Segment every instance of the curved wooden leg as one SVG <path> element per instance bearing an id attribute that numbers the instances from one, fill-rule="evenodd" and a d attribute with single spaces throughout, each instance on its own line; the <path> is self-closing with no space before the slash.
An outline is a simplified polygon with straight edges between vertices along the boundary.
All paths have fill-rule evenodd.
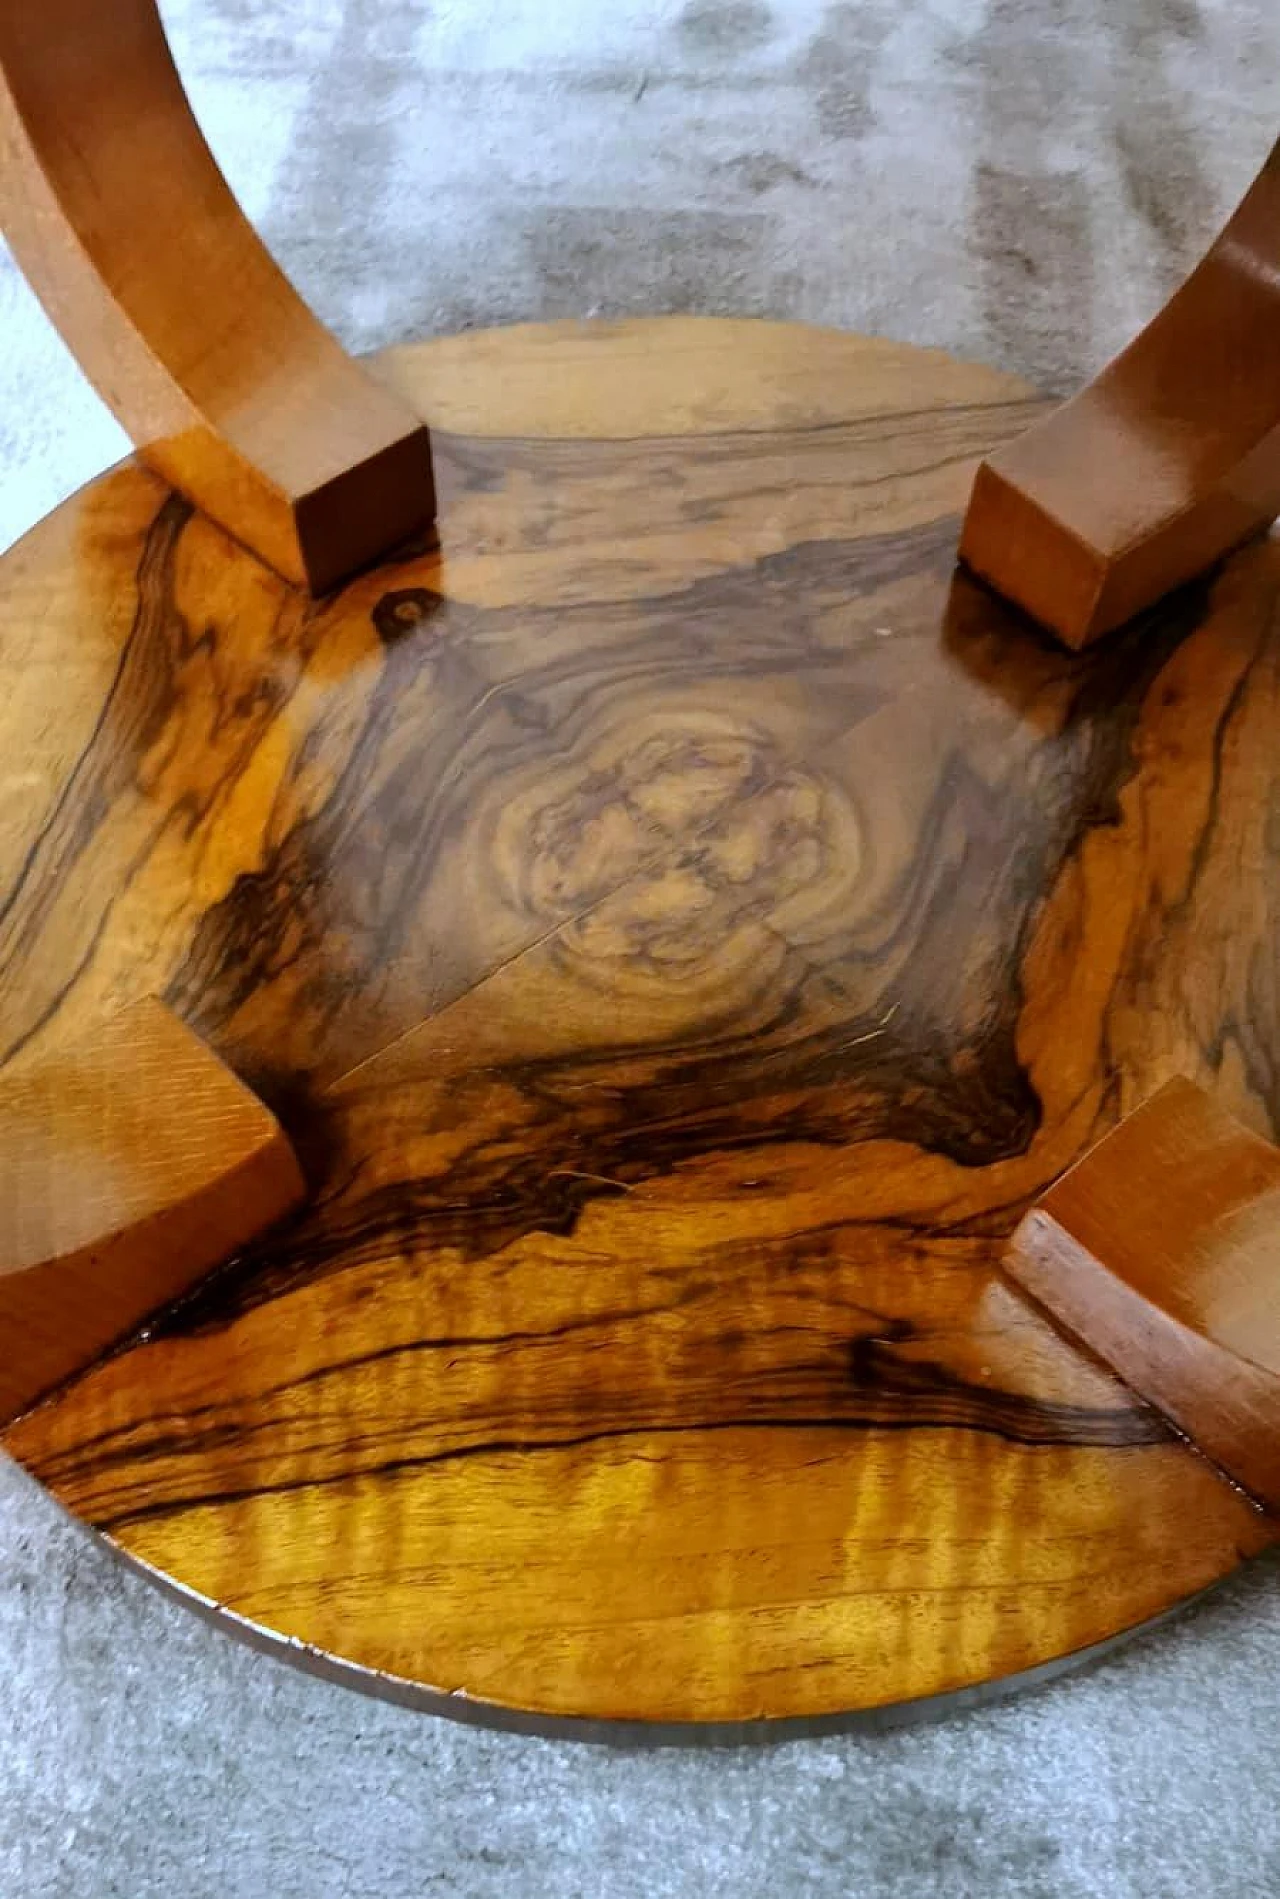
<path id="1" fill-rule="evenodd" d="M 25 272 L 81 364 L 151 466 L 287 578 L 320 592 L 433 519 L 434 500 L 429 441 L 419 418 L 356 365 L 306 308 L 263 247 L 234 200 L 193 118 L 153 0 L 0 0 L 0 221 Z"/>
<path id="2" fill-rule="evenodd" d="M 1006 1262 L 1013 1277 L 1262 1506 L 1280 1513 L 1280 1150 L 1241 1125 L 1191 1082 L 1178 1078 L 1145 1103 L 1054 1185 L 1016 1230 Z"/>
<path id="3" fill-rule="evenodd" d="M 982 465 L 975 482 L 960 555 L 973 570 L 1076 648 L 1111 630 L 1209 566 L 1280 513 L 1280 144 L 1209 255 L 1146 331 L 1083 393 Z"/>
<path id="4" fill-rule="evenodd" d="M 0 1079 L 0 1423 L 7 1422 L 47 1391 L 85 1367 L 297 1204 L 304 1188 L 293 1150 L 275 1119 L 203 1043 L 158 1001 L 145 1000 L 124 1010 L 67 1049 Z"/>

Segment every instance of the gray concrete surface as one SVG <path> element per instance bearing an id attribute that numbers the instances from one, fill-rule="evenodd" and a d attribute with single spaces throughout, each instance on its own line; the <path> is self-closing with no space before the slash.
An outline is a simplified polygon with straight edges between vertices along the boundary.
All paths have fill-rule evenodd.
<path id="1" fill-rule="evenodd" d="M 424 0 L 170 0 L 164 9 L 206 128 L 246 204 L 321 313 L 355 346 L 522 317 L 679 310 L 800 317 L 945 345 L 1067 388 L 1129 334 L 1195 256 L 1280 125 L 1280 11 L 1268 0 Z M 604 1751 L 482 1733 L 369 1703 L 243 1651 L 112 1565 L 16 1472 L 0 1466 L 0 1894 L 5 1899 L 377 1899 L 429 1893 L 558 1899 L 821 1895 L 879 1899 L 1260 1899 L 1280 1892 L 1280 1566 L 1264 1564 L 1190 1616 L 1083 1678 L 931 1729 L 706 1755 Z M 0 545 L 123 448 L 5 258 L 0 263 Z"/>

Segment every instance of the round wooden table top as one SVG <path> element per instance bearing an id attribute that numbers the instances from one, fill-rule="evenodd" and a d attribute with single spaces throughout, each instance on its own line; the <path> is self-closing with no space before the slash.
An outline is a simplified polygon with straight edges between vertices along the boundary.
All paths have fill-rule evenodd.
<path id="1" fill-rule="evenodd" d="M 509 1722 L 731 1733 L 741 1724 L 827 1721 L 952 1696 L 1078 1656 L 1202 1591 L 1271 1538 L 1258 1512 L 1014 1292 L 997 1269 L 1002 1243 L 1027 1202 L 1123 1112 L 1180 1072 L 1265 1132 L 1280 1109 L 1280 670 L 1275 547 L 1255 544 L 1216 577 L 1081 656 L 1059 650 L 953 569 L 959 519 L 977 458 L 1038 412 L 1024 385 L 936 354 L 789 326 L 674 320 L 483 333 L 391 353 L 382 368 L 436 424 L 442 551 L 408 553 L 317 604 L 303 600 L 135 465 L 103 476 L 0 562 L 0 1059 L 48 1048 L 137 995 L 161 994 L 283 1115 L 314 1189 L 303 1215 L 7 1433 L 6 1447 L 81 1520 L 231 1626 L 374 1689 Z"/>

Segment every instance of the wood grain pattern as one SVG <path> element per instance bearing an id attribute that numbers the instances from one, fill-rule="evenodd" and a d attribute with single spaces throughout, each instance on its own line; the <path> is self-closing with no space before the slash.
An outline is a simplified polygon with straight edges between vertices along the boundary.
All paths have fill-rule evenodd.
<path id="1" fill-rule="evenodd" d="M 148 999 L 121 1012 L 67 1049 L 34 1063 L 11 1065 L 0 1077 L 0 1420 L 9 1421 L 52 1387 L 100 1359 L 104 1351 L 295 1207 L 304 1192 L 299 1166 L 277 1122 L 184 1025 L 160 1004 Z"/>
<path id="2" fill-rule="evenodd" d="M 962 538 L 962 555 L 972 568 L 1076 648 L 1119 626 L 1271 523 L 1280 511 L 1280 155 L 1277 144 L 1244 201 L 1203 263 L 1140 337 L 1083 393 L 983 462 L 975 483 Z"/>
<path id="3" fill-rule="evenodd" d="M 1000 1252 L 1022 1211 L 1124 1110 L 1182 1071 L 1265 1130 L 1279 1103 L 1276 552 L 1260 545 L 1130 634 L 1077 656 L 1048 645 L 953 565 L 958 523 L 976 460 L 1038 410 L 1024 387 L 931 355 L 796 328 L 650 323 L 505 333 L 398 354 L 383 373 L 458 404 L 440 415 L 441 545 L 308 606 L 135 470 L 112 475 L 44 524 L 0 566 L 0 654 L 15 691 L 0 716 L 14 776 L 0 831 L 0 1047 L 31 1052 L 138 983 L 160 991 L 288 1116 L 317 1195 L 300 1218 L 215 1280 L 159 1331 L 11 1429 L 5 1443 L 75 1514 L 228 1621 L 383 1692 L 443 1694 L 454 1711 L 703 1730 L 850 1714 L 955 1693 L 1086 1651 L 1208 1586 L 1273 1536 L 1269 1522 L 1001 1277 Z M 584 381 L 576 412 L 554 370 L 560 351 Z M 532 391 L 539 374 L 556 394 L 540 436 Z"/>
<path id="4" fill-rule="evenodd" d="M 1009 1271 L 1025 1288 L 1235 1481 L 1273 1512 L 1280 1511 L 1280 1151 L 1225 1113 L 1201 1090 L 1178 1078 L 1130 1115 L 1043 1197 L 1015 1230 L 1008 1256 Z"/>
<path id="5" fill-rule="evenodd" d="M 168 48 L 154 0 L 43 0 L 39 6 L 10 0 L 0 8 L 0 224 L 34 287 L 85 371 L 152 466 L 284 576 L 319 593 L 432 522 L 434 499 L 429 438 L 420 418 L 353 362 L 303 304 L 246 222 L 196 125 Z"/>

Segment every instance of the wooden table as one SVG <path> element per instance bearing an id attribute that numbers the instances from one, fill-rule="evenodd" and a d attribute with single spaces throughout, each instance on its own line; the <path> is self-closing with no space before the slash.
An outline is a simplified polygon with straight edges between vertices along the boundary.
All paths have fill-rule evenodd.
<path id="1" fill-rule="evenodd" d="M 9 1429 L 6 1448 L 110 1545 L 236 1630 L 359 1684 L 456 1713 L 571 1730 L 719 1736 L 910 1710 L 1083 1656 L 1207 1588 L 1272 1539 L 1273 1526 L 1015 1292 L 996 1264 L 1019 1213 L 1097 1135 L 1174 1073 L 1213 1081 L 1219 1100 L 1266 1133 L 1280 1105 L 1280 663 L 1276 547 L 1265 543 L 1085 654 L 1063 652 L 953 568 L 974 464 L 1040 412 L 1024 385 L 939 355 L 798 327 L 678 320 L 481 333 L 390 354 L 379 371 L 434 426 L 442 550 L 411 550 L 313 604 L 133 464 L 95 481 L 0 561 L 0 1059 L 33 1059 L 139 995 L 160 994 L 280 1113 L 303 1155 L 311 1206 L 134 1343 Z"/>

